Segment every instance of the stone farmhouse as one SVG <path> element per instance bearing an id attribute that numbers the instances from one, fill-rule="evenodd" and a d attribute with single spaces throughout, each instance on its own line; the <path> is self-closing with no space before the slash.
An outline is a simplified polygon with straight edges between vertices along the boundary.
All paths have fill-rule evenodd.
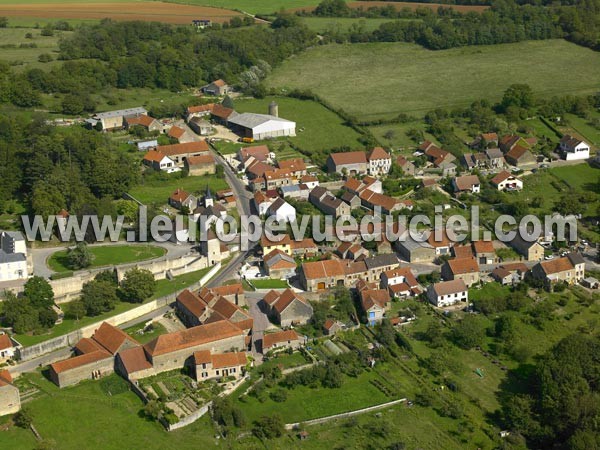
<path id="1" fill-rule="evenodd" d="M 405 175 L 413 176 L 415 175 L 417 171 L 415 165 L 410 161 L 400 154 L 396 159 L 396 163 L 402 170 Z"/>
<path id="2" fill-rule="evenodd" d="M 383 192 L 382 182 L 379 180 L 371 176 L 364 176 L 361 181 L 355 178 L 348 177 L 346 181 L 343 186 L 343 189 L 347 192 L 357 195 L 361 193 L 366 190 L 377 193 L 382 194 Z"/>
<path id="3" fill-rule="evenodd" d="M 120 351 L 140 345 L 137 341 L 118 328 L 104 322 L 95 332 L 91 338 L 82 338 L 74 347 L 75 356 L 71 358 L 54 363 L 49 366 L 49 378 L 61 388 L 76 384 L 85 379 L 97 379 L 113 373 L 115 365 L 114 360 L 116 354 Z"/>
<path id="4" fill-rule="evenodd" d="M 470 193 L 480 193 L 481 184 L 479 179 L 477 175 L 464 175 L 466 176 L 455 177 L 452 181 L 453 188 L 455 193 L 458 194 L 467 192 Z"/>
<path id="5" fill-rule="evenodd" d="M 469 287 L 479 282 L 480 279 L 479 266 L 475 258 L 457 258 L 446 261 L 441 269 L 442 276 L 446 281 L 461 279 Z"/>
<path id="6" fill-rule="evenodd" d="M 248 363 L 246 352 L 212 353 L 208 350 L 203 350 L 194 353 L 193 357 L 194 361 L 194 372 L 196 381 L 203 381 L 228 377 L 232 377 L 236 379 L 240 378 L 244 375 L 246 366 Z"/>
<path id="7" fill-rule="evenodd" d="M 369 326 L 373 326 L 384 318 L 385 312 L 389 309 L 391 301 L 390 296 L 387 289 L 379 289 L 376 283 L 369 284 L 363 280 L 359 280 L 356 285 L 356 288 L 360 298 L 362 310 L 365 314 L 365 317 Z"/>
<path id="8" fill-rule="evenodd" d="M 205 141 L 198 141 L 196 142 L 177 144 L 157 146 L 156 150 L 172 159 L 178 166 L 183 166 L 186 159 L 195 156 L 199 156 L 209 154 L 210 152 L 208 145 Z"/>
<path id="9" fill-rule="evenodd" d="M 585 262 L 580 253 L 570 253 L 566 256 L 547 261 L 542 261 L 535 265 L 531 270 L 531 277 L 542 281 L 548 285 L 558 282 L 565 282 L 571 285 L 579 282 L 585 278 Z"/>
<path id="10" fill-rule="evenodd" d="M 185 159 L 184 164 L 185 168 L 190 176 L 199 176 L 212 174 L 216 174 L 216 165 L 214 157 L 209 153 L 196 156 L 191 156 Z"/>
<path id="11" fill-rule="evenodd" d="M 193 142 L 195 141 L 195 137 L 193 133 L 192 133 L 186 129 L 176 125 L 172 125 L 167 134 L 170 138 L 177 140 L 177 142 L 181 144 Z"/>
<path id="12" fill-rule="evenodd" d="M 541 261 L 544 257 L 544 248 L 539 242 L 535 241 L 529 241 L 525 240 L 517 233 L 514 239 L 509 242 L 509 245 L 523 257 L 527 261 Z"/>
<path id="13" fill-rule="evenodd" d="M 126 109 L 110 111 L 95 114 L 90 118 L 85 121 L 88 126 L 95 129 L 100 124 L 102 131 L 108 131 L 118 129 L 122 129 L 126 124 L 126 119 L 137 117 L 148 114 L 148 111 L 142 107 L 135 107 Z"/>
<path id="14" fill-rule="evenodd" d="M 220 96 L 228 94 L 230 92 L 230 88 L 228 84 L 222 79 L 218 79 L 202 87 L 201 91 L 206 94 L 216 96 Z"/>
<path id="15" fill-rule="evenodd" d="M 265 270 L 270 278 L 287 279 L 294 275 L 296 271 L 296 262 L 294 258 L 281 250 L 276 249 L 263 256 L 263 262 Z"/>
<path id="16" fill-rule="evenodd" d="M 309 193 L 309 200 L 314 206 L 325 214 L 330 215 L 336 218 L 348 216 L 351 214 L 351 207 L 349 205 L 333 195 L 330 191 L 321 186 L 317 186 Z"/>
<path id="17" fill-rule="evenodd" d="M 301 347 L 306 339 L 295 331 L 293 330 L 286 330 L 278 332 L 264 334 L 262 342 L 262 352 L 266 353 L 270 351 L 277 352 L 288 348 L 297 349 Z"/>
<path id="18" fill-rule="evenodd" d="M 302 297 L 289 288 L 281 292 L 273 290 L 269 291 L 263 299 L 271 318 L 272 318 L 283 327 L 287 327 L 306 324 L 313 315 L 313 307 Z"/>
<path id="19" fill-rule="evenodd" d="M 365 152 L 361 151 L 351 151 L 353 152 L 334 153 L 330 154 L 326 162 L 327 168 L 329 173 L 338 173 L 344 175 L 353 176 L 361 174 L 366 175 L 368 172 L 369 166 Z"/>
<path id="20" fill-rule="evenodd" d="M 150 116 L 145 114 L 139 115 L 125 118 L 125 127 L 128 129 L 135 126 L 139 126 L 145 128 L 147 131 L 152 132 L 156 131 L 158 132 L 162 132 L 164 127 L 162 123 L 156 119 Z"/>
<path id="21" fill-rule="evenodd" d="M 427 297 L 432 304 L 438 307 L 444 307 L 451 306 L 457 303 L 462 302 L 466 304 L 468 303 L 468 289 L 463 280 L 461 279 L 454 280 L 440 282 L 430 285 L 427 291 Z"/>

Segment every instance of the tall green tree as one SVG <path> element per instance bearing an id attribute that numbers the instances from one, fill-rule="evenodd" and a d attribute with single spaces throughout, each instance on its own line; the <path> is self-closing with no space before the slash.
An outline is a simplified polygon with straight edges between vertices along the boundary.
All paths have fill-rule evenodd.
<path id="1" fill-rule="evenodd" d="M 152 273 L 146 269 L 133 268 L 126 272 L 119 289 L 119 294 L 123 300 L 134 303 L 141 303 L 151 297 L 154 293 L 156 289 L 156 282 Z"/>

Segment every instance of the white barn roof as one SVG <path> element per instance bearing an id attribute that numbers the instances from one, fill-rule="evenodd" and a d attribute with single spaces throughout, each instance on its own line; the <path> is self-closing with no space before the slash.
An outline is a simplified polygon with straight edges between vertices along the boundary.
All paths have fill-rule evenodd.
<path id="1" fill-rule="evenodd" d="M 296 123 L 285 119 L 270 115 L 265 114 L 247 113 L 243 113 L 229 119 L 229 123 L 250 129 L 255 133 L 263 133 L 271 131 L 286 129 L 295 129 Z"/>

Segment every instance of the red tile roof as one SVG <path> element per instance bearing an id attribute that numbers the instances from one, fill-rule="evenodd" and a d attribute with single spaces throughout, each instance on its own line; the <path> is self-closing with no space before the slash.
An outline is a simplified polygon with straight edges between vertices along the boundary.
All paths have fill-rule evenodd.
<path id="1" fill-rule="evenodd" d="M 170 199 L 176 202 L 181 202 L 188 198 L 190 194 L 183 190 L 178 188 L 170 197 Z"/>
<path id="2" fill-rule="evenodd" d="M 118 357 L 120 358 L 128 375 L 142 370 L 151 369 L 152 365 L 147 359 L 146 355 L 142 346 L 136 346 L 119 352 Z"/>
<path id="3" fill-rule="evenodd" d="M 51 369 L 56 373 L 61 373 L 73 369 L 97 362 L 109 358 L 114 357 L 106 351 L 99 350 L 90 353 L 86 353 L 81 355 L 54 363 L 50 365 Z"/>
<path id="4" fill-rule="evenodd" d="M 302 338 L 296 331 L 292 330 L 287 330 L 285 331 L 265 334 L 263 338 L 263 349 L 267 349 L 275 344 L 283 342 L 299 340 Z"/>
<path id="5" fill-rule="evenodd" d="M 206 154 L 196 156 L 192 156 L 186 159 L 188 167 L 189 166 L 201 165 L 214 164 L 215 160 L 212 154 L 208 153 Z"/>
<path id="6" fill-rule="evenodd" d="M 494 253 L 495 251 L 492 241 L 487 241 L 479 240 L 473 242 L 473 247 L 476 254 L 487 253 Z"/>
<path id="7" fill-rule="evenodd" d="M 473 186 L 480 185 L 480 181 L 477 175 L 468 175 L 464 176 L 461 176 L 454 179 L 455 184 L 458 190 L 463 191 L 467 190 L 471 190 Z"/>
<path id="8" fill-rule="evenodd" d="M 12 341 L 11 341 L 10 337 L 6 334 L 0 334 L 0 350 L 5 350 L 13 347 Z"/>
<path id="9" fill-rule="evenodd" d="M 201 317 L 204 313 L 206 311 L 207 305 L 204 300 L 203 300 L 195 294 L 187 289 L 185 289 L 176 297 L 176 301 L 182 305 L 192 314 L 196 317 Z"/>
<path id="10" fill-rule="evenodd" d="M 155 120 L 155 119 L 147 115 L 140 115 L 138 116 L 126 118 L 126 121 L 129 126 L 140 125 L 146 127 L 150 127 Z"/>
<path id="11" fill-rule="evenodd" d="M 8 370 L 0 370 L 0 387 L 5 386 L 9 384 L 12 384 L 13 380 L 12 376 Z"/>
<path id="12" fill-rule="evenodd" d="M 166 155 L 159 151 L 155 150 L 151 150 L 146 153 L 144 157 L 144 161 L 152 162 L 156 162 L 158 163 L 167 156 Z"/>
<path id="13" fill-rule="evenodd" d="M 241 336 L 245 333 L 226 319 L 220 321 L 203 325 L 172 333 L 162 335 L 151 341 L 144 346 L 147 353 L 152 356 L 156 356 L 191 347 L 217 341 L 236 336 Z"/>
<path id="14" fill-rule="evenodd" d="M 182 128 L 174 125 L 169 129 L 168 136 L 178 139 L 185 134 L 185 129 Z"/>
<path id="15" fill-rule="evenodd" d="M 323 260 L 325 261 L 308 262 L 302 264 L 302 270 L 307 280 L 314 279 L 319 279 L 329 277 L 341 276 L 345 275 L 345 271 L 344 264 L 338 260 Z"/>
<path id="16" fill-rule="evenodd" d="M 502 171 L 494 176 L 491 180 L 491 184 L 497 185 L 502 182 L 509 178 L 512 174 L 507 171 Z"/>
<path id="17" fill-rule="evenodd" d="M 330 156 L 335 165 L 343 165 L 354 164 L 367 163 L 366 155 L 364 151 L 351 151 L 353 152 L 334 153 L 330 154 Z"/>
<path id="18" fill-rule="evenodd" d="M 375 147 L 367 153 L 367 158 L 369 161 L 374 160 L 385 159 L 389 159 L 392 157 L 381 147 Z"/>
<path id="19" fill-rule="evenodd" d="M 206 141 L 198 141 L 189 143 L 166 145 L 158 146 L 156 149 L 167 156 L 172 156 L 190 153 L 209 152 L 209 147 Z"/>
<path id="20" fill-rule="evenodd" d="M 479 267 L 477 261 L 473 258 L 458 258 L 456 259 L 450 259 L 447 263 L 451 271 L 454 275 L 458 275 L 462 274 L 479 272 Z"/>
<path id="21" fill-rule="evenodd" d="M 140 344 L 134 339 L 122 330 L 104 321 L 95 332 L 92 338 L 113 355 L 118 351 L 125 341 L 129 341 L 136 345 Z"/>
<path id="22" fill-rule="evenodd" d="M 207 111 L 210 112 L 213 110 L 215 104 L 214 103 L 210 103 L 208 104 L 193 106 L 188 107 L 187 110 L 188 114 L 198 113 Z"/>
<path id="23" fill-rule="evenodd" d="M 434 291 L 438 296 L 452 294 L 467 291 L 467 287 L 462 279 L 458 279 L 454 280 L 435 283 L 433 286 Z"/>
<path id="24" fill-rule="evenodd" d="M 100 350 L 106 350 L 102 346 L 92 339 L 90 338 L 82 338 L 76 343 L 75 348 L 78 352 L 82 354 L 89 353 Z"/>

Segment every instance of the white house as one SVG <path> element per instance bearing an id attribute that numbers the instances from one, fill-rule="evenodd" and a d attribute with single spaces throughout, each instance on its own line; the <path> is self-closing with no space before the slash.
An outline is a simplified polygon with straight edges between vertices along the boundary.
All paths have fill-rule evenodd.
<path id="1" fill-rule="evenodd" d="M 267 215 L 268 209 L 275 200 L 275 198 L 269 197 L 263 191 L 259 191 L 254 194 L 254 205 L 259 216 Z"/>
<path id="2" fill-rule="evenodd" d="M 13 342 L 7 334 L 0 334 L 0 363 L 4 363 L 11 359 L 15 356 L 16 352 L 16 347 Z"/>
<path id="3" fill-rule="evenodd" d="M 27 251 L 25 239 L 20 232 L 2 231 L 0 234 L 0 281 L 8 281 L 22 279 L 28 278 L 27 257 Z"/>
<path id="4" fill-rule="evenodd" d="M 467 287 L 462 279 L 455 279 L 455 280 L 440 282 L 429 286 L 427 293 L 428 298 L 431 303 L 438 307 L 446 307 L 461 302 L 468 303 L 468 291 Z"/>
<path id="5" fill-rule="evenodd" d="M 511 191 L 518 190 L 522 190 L 523 186 L 523 181 L 513 175 L 507 171 L 503 171 L 492 177 L 491 184 L 499 190 L 502 191 L 506 190 Z"/>
<path id="6" fill-rule="evenodd" d="M 576 138 L 570 135 L 566 135 L 561 139 L 559 147 L 564 159 L 568 160 L 572 160 L 587 159 L 590 157 L 590 146 L 586 142 Z"/>
<path id="7" fill-rule="evenodd" d="M 170 173 L 177 172 L 181 170 L 173 160 L 169 157 L 160 152 L 155 150 L 151 150 L 146 153 L 143 160 L 144 164 L 148 166 L 153 168 L 158 171 L 164 171 Z"/>
<path id="8" fill-rule="evenodd" d="M 368 170 L 369 174 L 374 176 L 378 176 L 388 174 L 391 168 L 392 160 L 390 154 L 386 152 L 382 147 L 376 147 L 367 153 L 367 160 L 369 165 Z"/>
<path id="9" fill-rule="evenodd" d="M 267 211 L 267 215 L 274 216 L 278 222 L 294 222 L 296 219 L 296 211 L 294 207 L 281 198 L 278 198 L 269 206 Z"/>

